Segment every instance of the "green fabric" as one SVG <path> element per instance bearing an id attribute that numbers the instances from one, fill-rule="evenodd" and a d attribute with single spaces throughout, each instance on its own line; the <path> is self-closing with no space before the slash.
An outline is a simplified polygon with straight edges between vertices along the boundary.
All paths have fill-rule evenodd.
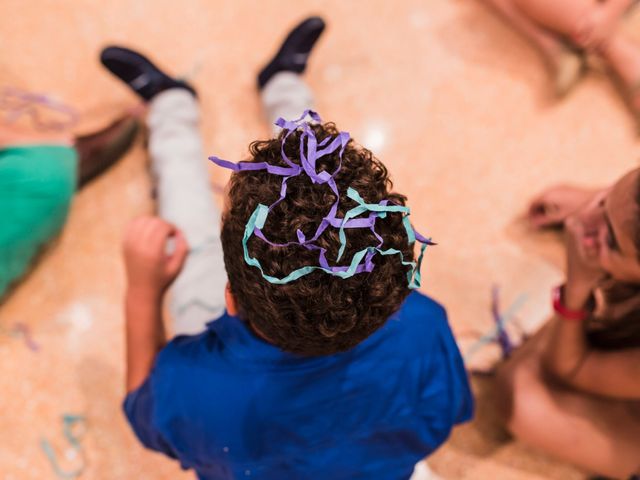
<path id="1" fill-rule="evenodd" d="M 72 198 L 76 187 L 77 157 L 76 151 L 71 147 L 52 145 L 12 147 L 0 150 L 0 300 L 14 281 L 20 278 L 28 269 L 33 259 L 43 246 L 60 232 L 66 220 Z"/>

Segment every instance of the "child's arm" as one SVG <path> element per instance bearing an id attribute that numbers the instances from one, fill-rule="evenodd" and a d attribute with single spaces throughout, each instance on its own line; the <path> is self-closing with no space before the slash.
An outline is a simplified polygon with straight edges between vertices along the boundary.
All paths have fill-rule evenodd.
<path id="1" fill-rule="evenodd" d="M 624 399 L 640 399 L 640 349 L 629 349 L 616 352 L 602 352 L 593 350 L 587 342 L 583 321 L 564 318 L 557 313 L 552 321 L 550 338 L 544 353 L 544 364 L 548 371 L 567 384 L 575 388 L 598 395 Z M 587 305 L 594 289 L 604 272 L 600 268 L 598 261 L 600 255 L 598 247 L 585 240 L 585 233 L 580 223 L 573 217 L 566 222 L 568 266 L 567 280 L 562 301 L 563 306 L 570 311 L 579 311 Z"/>
<path id="2" fill-rule="evenodd" d="M 125 301 L 127 364 L 126 387 L 127 392 L 133 391 L 143 383 L 151 371 L 156 355 L 166 342 L 162 316 L 162 300 L 165 292 L 181 270 L 188 252 L 188 247 L 183 235 L 173 226 L 157 217 L 148 216 L 135 219 L 127 228 L 124 244 L 124 253 L 127 276 L 127 287 Z M 172 253 L 167 253 L 167 240 L 174 238 L 174 247 Z"/>
<path id="3" fill-rule="evenodd" d="M 628 349 L 612 352 L 595 351 L 587 343 L 583 325 L 579 321 L 563 319 L 556 315 L 552 322 L 552 330 L 548 347 L 545 353 L 545 364 L 549 371 L 568 385 L 580 390 L 602 396 L 630 400 L 640 399 L 640 349 Z M 570 309 L 581 309 L 592 292 L 576 290 L 572 287 L 565 290 L 565 306 Z"/>

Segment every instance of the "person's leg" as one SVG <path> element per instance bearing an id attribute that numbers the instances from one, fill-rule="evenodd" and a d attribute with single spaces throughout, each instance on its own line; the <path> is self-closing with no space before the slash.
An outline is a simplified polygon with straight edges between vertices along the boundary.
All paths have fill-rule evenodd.
<path id="1" fill-rule="evenodd" d="M 220 212 L 215 203 L 211 189 L 206 159 L 199 130 L 200 113 L 195 90 L 188 84 L 170 77 L 148 59 L 137 52 L 121 47 L 108 47 L 101 52 L 101 60 L 107 69 L 124 82 L 143 99 L 149 103 L 148 123 L 151 166 L 155 180 L 159 216 L 181 229 L 189 243 L 190 251 L 184 267 L 171 289 L 169 305 L 175 334 L 195 334 L 204 331 L 207 322 L 218 318 L 225 310 L 224 294 L 227 281 L 220 239 Z"/>
<path id="2" fill-rule="evenodd" d="M 82 188 L 91 181 L 99 176 L 117 162 L 131 148 L 139 129 L 139 121 L 135 116 L 125 115 L 99 131 L 76 137 L 73 144 L 78 154 L 78 188 Z"/>
<path id="3" fill-rule="evenodd" d="M 175 334 L 194 334 L 203 331 L 207 322 L 218 318 L 225 310 L 224 292 L 227 280 L 220 241 L 220 220 L 221 214 L 214 201 L 199 129 L 199 108 L 197 100 L 188 90 L 180 88 L 167 90 L 158 94 L 151 100 L 148 118 L 149 136 L 149 149 L 153 173 L 155 178 L 159 215 L 183 231 L 190 246 L 190 252 L 185 265 L 172 288 L 170 300 L 170 308 Z"/>
<path id="4" fill-rule="evenodd" d="M 288 35 L 283 42 L 278 51 L 260 72 L 257 79 L 261 98 L 266 117 L 272 126 L 274 133 L 278 133 L 278 128 L 273 125 L 277 119 L 281 117 L 291 121 L 300 117 L 304 111 L 313 107 L 313 96 L 311 90 L 302 80 L 301 75 L 306 68 L 309 55 L 325 27 L 324 21 L 318 17 L 311 17 L 298 24 Z"/>
<path id="5" fill-rule="evenodd" d="M 76 188 L 82 187 L 87 181 L 97 176 L 118 160 L 128 149 L 133 141 L 137 128 L 137 122 L 131 119 L 122 123 L 118 122 L 95 134 L 74 139 L 70 133 L 19 129 L 8 126 L 0 130 L 0 209 L 3 213 L 0 223 L 0 298 L 31 269 L 39 254 L 49 242 L 57 236 L 64 226 Z"/>
<path id="6" fill-rule="evenodd" d="M 596 50 L 605 43 L 616 33 L 621 20 L 633 3 L 633 0 L 564 0 L 560 2 L 556 0 L 513 0 L 518 9 L 536 23 L 568 39 L 575 45 L 592 51 Z"/>
<path id="7" fill-rule="evenodd" d="M 565 388 L 546 377 L 541 367 L 541 355 L 549 330 L 545 329 L 527 342 L 517 353 L 498 370 L 499 409 L 505 413 L 505 420 L 509 429 L 518 439 L 551 455 L 593 472 L 618 478 L 626 478 L 637 472 L 640 465 L 640 402 L 616 401 L 593 396 Z"/>
<path id="8" fill-rule="evenodd" d="M 629 93 L 631 107 L 640 122 L 640 45 L 623 34 L 618 34 L 613 37 L 601 51 L 603 57 L 612 70 L 621 80 Z"/>
<path id="9" fill-rule="evenodd" d="M 517 9 L 532 21 L 546 29 L 554 32 L 567 38 L 573 38 L 575 34 L 579 31 L 582 22 L 593 8 L 598 6 L 598 0 L 565 0 L 561 1 L 553 0 L 512 0 Z"/>
<path id="10" fill-rule="evenodd" d="M 281 117 L 289 120 L 293 120 L 300 117 L 305 110 L 313 108 L 313 96 L 311 91 L 299 74 L 291 72 L 279 72 L 273 76 L 261 91 L 261 99 L 267 120 L 275 133 L 280 129 L 275 124 L 276 120 Z"/>
<path id="11" fill-rule="evenodd" d="M 525 15 L 514 4 L 514 0 L 483 0 L 495 10 L 517 31 L 530 41 L 538 50 L 553 75 L 556 95 L 561 97 L 568 93 L 581 77 L 585 69 L 584 59 L 577 53 L 567 48 L 558 36 L 550 31 L 540 26 Z"/>
<path id="12" fill-rule="evenodd" d="M 553 62 L 558 53 L 561 49 L 561 43 L 558 37 L 554 34 L 535 23 L 522 13 L 519 8 L 514 5 L 514 0 L 483 0 L 492 7 L 508 21 L 510 25 L 531 41 L 541 52 L 549 62 Z"/>

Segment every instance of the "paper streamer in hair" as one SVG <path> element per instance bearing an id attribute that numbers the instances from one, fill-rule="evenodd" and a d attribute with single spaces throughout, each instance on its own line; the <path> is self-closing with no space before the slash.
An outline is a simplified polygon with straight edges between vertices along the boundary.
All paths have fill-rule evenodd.
<path id="1" fill-rule="evenodd" d="M 328 137 L 318 142 L 310 123 L 303 120 L 308 116 L 315 122 L 321 122 L 319 115 L 308 109 L 299 119 L 290 122 L 281 118 L 275 124 L 287 132 L 281 141 L 281 155 L 286 167 L 273 165 L 266 162 L 232 162 L 213 156 L 208 158 L 219 166 L 238 172 L 244 172 L 264 170 L 272 174 L 284 177 L 281 184 L 279 199 L 269 206 L 259 204 L 247 222 L 243 238 L 244 259 L 246 263 L 259 269 L 264 279 L 275 284 L 286 284 L 318 270 L 342 278 L 348 278 L 360 273 L 373 271 L 374 267 L 373 259 L 375 255 L 399 255 L 403 265 L 410 267 L 407 273 L 409 288 L 419 288 L 421 283 L 420 269 L 426 247 L 435 243 L 416 232 L 411 225 L 409 219 L 410 210 L 406 206 L 390 204 L 386 199 L 377 204 L 366 203 L 355 189 L 348 187 L 347 196 L 359 205 L 346 212 L 342 219 L 336 216 L 339 207 L 340 193 L 335 182 L 335 177 L 341 169 L 343 153 L 350 138 L 348 132 L 341 132 L 333 138 Z M 262 231 L 269 213 L 273 208 L 286 198 L 288 178 L 300 175 L 303 171 L 314 184 L 327 184 L 336 196 L 336 200 L 329 209 L 329 213 L 323 218 L 311 238 L 306 238 L 301 230 L 296 231 L 297 240 L 281 244 L 270 241 Z M 253 234 L 271 246 L 281 248 L 297 245 L 310 250 L 317 250 L 319 254 L 318 265 L 304 266 L 280 278 L 266 274 L 258 260 L 250 255 L 248 249 L 248 241 Z M 349 265 L 329 265 L 326 256 L 326 249 L 314 243 L 329 226 L 339 229 L 340 248 L 336 260 L 340 260 L 346 248 L 346 238 L 345 229 L 360 228 L 369 228 L 378 241 L 378 245 L 365 247 L 355 253 Z M 399 213 L 403 215 L 403 223 L 410 246 L 417 240 L 423 244 L 417 261 L 406 261 L 401 251 L 391 248 L 383 249 L 383 239 L 375 230 L 376 218 L 385 218 L 388 213 Z M 302 130 L 300 138 L 300 165 L 293 162 L 285 153 L 286 139 L 298 129 Z M 338 166 L 332 174 L 325 171 L 317 172 L 317 160 L 338 151 Z M 367 217 L 357 217 L 367 213 Z"/>

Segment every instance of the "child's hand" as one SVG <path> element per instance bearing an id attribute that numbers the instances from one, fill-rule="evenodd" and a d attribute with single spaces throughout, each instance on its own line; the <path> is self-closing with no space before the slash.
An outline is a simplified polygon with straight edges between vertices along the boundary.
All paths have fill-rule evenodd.
<path id="1" fill-rule="evenodd" d="M 188 245 L 184 236 L 176 227 L 155 216 L 144 216 L 133 220 L 126 229 L 124 243 L 124 253 L 128 285 L 130 289 L 144 292 L 152 296 L 161 296 L 178 275 L 185 261 L 188 251 Z M 171 237 L 174 241 L 173 252 L 167 253 L 167 247 L 168 241 Z"/>
<path id="2" fill-rule="evenodd" d="M 605 272 L 600 264 L 601 247 L 599 239 L 586 232 L 583 224 L 577 216 L 570 216 L 565 223 L 567 254 L 567 278 L 565 303 L 570 308 L 583 308 L 597 285 L 605 277 Z"/>
<path id="3" fill-rule="evenodd" d="M 608 10 L 602 7 L 596 7 L 590 14 L 584 17 L 578 29 L 573 38 L 577 45 L 589 51 L 594 51 L 602 49 L 615 31 L 618 25 L 618 17 Z"/>
<path id="4" fill-rule="evenodd" d="M 561 185 L 549 188 L 536 197 L 531 203 L 529 207 L 528 217 L 531 224 L 534 228 L 545 228 L 560 225 L 572 214 L 595 196 L 597 190 Z"/>

